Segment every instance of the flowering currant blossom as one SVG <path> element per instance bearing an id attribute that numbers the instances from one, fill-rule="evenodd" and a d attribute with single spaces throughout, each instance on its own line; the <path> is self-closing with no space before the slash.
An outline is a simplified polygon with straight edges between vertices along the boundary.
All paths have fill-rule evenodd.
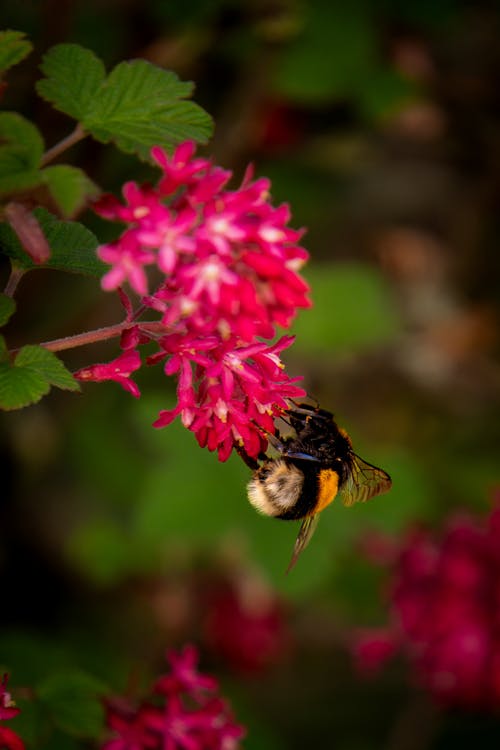
<path id="1" fill-rule="evenodd" d="M 107 723 L 111 736 L 102 746 L 103 750 L 238 750 L 239 741 L 244 735 L 244 728 L 234 723 L 226 702 L 217 695 L 218 686 L 216 680 L 209 676 L 200 674 L 197 670 L 198 655 L 195 647 L 187 646 L 181 653 L 169 652 L 167 656 L 172 672 L 159 678 L 153 688 L 153 693 L 148 700 L 135 707 L 125 699 L 110 699 L 106 704 Z"/>
<path id="2" fill-rule="evenodd" d="M 75 377 L 82 381 L 89 380 L 95 381 L 112 380 L 119 383 L 124 389 L 128 391 L 137 398 L 140 394 L 138 386 L 130 377 L 131 373 L 141 367 L 141 361 L 139 353 L 135 350 L 131 351 L 125 351 L 118 357 L 114 360 L 105 364 L 97 364 L 81 369 L 74 373 Z"/>
<path id="3" fill-rule="evenodd" d="M 200 445 L 218 451 L 220 460 L 226 460 L 235 446 L 254 458 L 267 446 L 266 432 L 274 432 L 274 418 L 287 408 L 287 400 L 305 394 L 285 372 L 279 355 L 294 341 L 287 335 L 272 343 L 278 328 L 289 328 L 298 310 L 310 306 L 307 284 L 298 272 L 309 254 L 298 244 L 303 232 L 289 227 L 290 211 L 286 204 L 274 208 L 269 199 L 270 182 L 264 178 L 253 180 L 249 169 L 239 189 L 227 189 L 231 174 L 203 158 L 194 158 L 195 144 L 185 141 L 170 157 L 159 147 L 152 148 L 152 157 L 164 173 L 156 186 L 141 186 L 131 182 L 123 187 L 124 204 L 107 195 L 96 204 L 96 210 L 102 217 L 126 223 L 125 232 L 116 240 L 99 248 L 99 258 L 112 267 L 101 280 L 104 290 L 119 289 L 126 281 L 141 298 L 141 308 L 134 314 L 129 300 L 126 304 L 130 327 L 125 360 L 120 357 L 107 365 L 98 365 L 79 371 L 77 378 L 90 380 L 114 379 L 135 395 L 139 394 L 129 377 L 137 362 L 131 358 L 138 345 L 153 341 L 159 349 L 147 358 L 147 365 L 163 361 L 165 375 L 177 377 L 177 403 L 173 409 L 161 411 L 154 425 L 163 428 L 179 415 L 184 425 L 194 432 Z M 143 313 L 155 313 L 155 321 L 141 321 Z"/>
<path id="4" fill-rule="evenodd" d="M 386 630 L 366 631 L 356 643 L 355 648 L 360 666 L 373 670 L 400 647 L 406 652 L 414 666 L 417 679 L 441 704 L 478 711 L 499 711 L 500 705 L 500 508 L 496 508 L 484 524 L 468 517 L 452 518 L 439 540 L 424 531 L 413 531 L 402 544 L 394 568 L 390 590 L 392 605 L 392 621 Z"/>

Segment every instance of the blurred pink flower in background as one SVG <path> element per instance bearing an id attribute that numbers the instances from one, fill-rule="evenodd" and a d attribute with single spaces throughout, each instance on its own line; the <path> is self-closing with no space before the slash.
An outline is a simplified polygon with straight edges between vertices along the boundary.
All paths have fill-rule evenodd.
<path id="1" fill-rule="evenodd" d="M 10 692 L 7 691 L 8 675 L 4 674 L 0 683 L 0 721 L 12 719 L 20 713 L 20 709 L 16 707 L 14 702 L 11 697 Z M 20 737 L 9 727 L 0 724 L 0 748 L 7 750 L 24 750 L 24 744 Z"/>
<path id="2" fill-rule="evenodd" d="M 413 665 L 417 680 L 440 704 L 478 711 L 500 710 L 500 508 L 495 508 L 484 523 L 469 516 L 455 517 L 450 520 L 440 538 L 434 538 L 430 533 L 420 530 L 409 533 L 401 545 L 399 555 L 393 566 L 389 593 L 392 604 L 391 622 L 387 629 L 365 630 L 354 639 L 353 648 L 359 667 L 365 671 L 373 671 L 401 648 Z"/>
<path id="3" fill-rule="evenodd" d="M 206 595 L 206 610 L 203 621 L 202 632 L 203 641 L 212 654 L 230 669 L 240 674 L 257 676 L 283 661 L 291 652 L 291 633 L 283 601 L 258 577 L 249 576 L 238 581 L 221 581 L 212 587 Z"/>
<path id="4" fill-rule="evenodd" d="M 201 674 L 197 671 L 198 653 L 194 646 L 187 646 L 178 653 L 171 651 L 166 654 L 172 672 L 157 679 L 147 699 L 135 706 L 125 698 L 111 698 L 106 701 L 107 724 L 110 736 L 101 747 L 106 750 L 237 750 L 245 733 L 243 727 L 235 723 L 227 703 L 219 696 L 217 680 L 209 676 Z"/>
<path id="5" fill-rule="evenodd" d="M 23 742 L 19 736 L 12 730 L 8 727 L 4 726 L 0 726 L 0 747 L 3 750 L 24 750 L 25 746 Z"/>
<path id="6" fill-rule="evenodd" d="M 353 641 L 352 648 L 356 661 L 357 666 L 363 674 L 372 674 L 377 672 L 396 652 L 398 648 L 398 641 L 393 632 L 388 628 L 368 628 L 358 630 Z"/>
<path id="7" fill-rule="evenodd" d="M 16 707 L 14 702 L 13 702 L 10 694 L 7 690 L 8 674 L 4 674 L 0 684 L 0 720 L 7 720 L 13 718 L 19 714 L 20 709 Z"/>

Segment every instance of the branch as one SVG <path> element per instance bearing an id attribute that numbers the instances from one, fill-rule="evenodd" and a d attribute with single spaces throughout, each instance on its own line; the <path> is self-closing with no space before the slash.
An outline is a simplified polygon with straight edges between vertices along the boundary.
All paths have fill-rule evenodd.
<path id="1" fill-rule="evenodd" d="M 18 285 L 26 270 L 18 267 L 12 267 L 10 275 L 3 293 L 8 297 L 13 298 L 16 291 Z"/>
<path id="2" fill-rule="evenodd" d="M 40 343 L 39 346 L 53 352 L 61 351 L 98 342 L 119 336 L 126 329 L 131 327 L 130 320 L 126 320 L 121 323 L 66 337 Z M 161 321 L 146 321 L 140 323 L 140 328 L 145 331 L 152 333 L 162 333 L 166 330 Z"/>
<path id="3" fill-rule="evenodd" d="M 41 159 L 40 166 L 45 166 L 67 149 L 87 136 L 87 134 L 78 122 L 73 132 L 45 152 Z"/>

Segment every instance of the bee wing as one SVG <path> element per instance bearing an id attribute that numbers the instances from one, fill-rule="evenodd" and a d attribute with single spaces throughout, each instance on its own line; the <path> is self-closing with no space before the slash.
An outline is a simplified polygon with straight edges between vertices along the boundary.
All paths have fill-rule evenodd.
<path id="1" fill-rule="evenodd" d="M 284 451 L 283 454 L 285 457 L 294 459 L 310 461 L 314 462 L 319 463 L 321 462 L 319 458 L 310 454 L 302 452 L 294 452 Z"/>
<path id="2" fill-rule="evenodd" d="M 343 504 L 348 507 L 358 502 L 365 502 L 377 495 L 388 491 L 392 485 L 391 477 L 384 471 L 366 462 L 358 456 L 353 454 L 352 461 L 347 479 L 340 491 Z"/>
<path id="3" fill-rule="evenodd" d="M 294 547 L 293 554 L 287 569 L 286 574 L 294 567 L 300 555 L 308 544 L 316 528 L 319 518 L 319 513 L 305 518 L 302 522 Z"/>

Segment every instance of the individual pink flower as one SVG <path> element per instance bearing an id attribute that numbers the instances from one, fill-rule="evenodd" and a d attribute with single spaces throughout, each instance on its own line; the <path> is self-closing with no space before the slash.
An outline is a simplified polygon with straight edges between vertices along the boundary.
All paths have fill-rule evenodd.
<path id="1" fill-rule="evenodd" d="M 103 289 L 108 290 L 116 289 L 128 280 L 133 289 L 139 294 L 145 295 L 147 291 L 147 281 L 143 266 L 153 263 L 155 256 L 151 251 L 146 250 L 139 244 L 136 231 L 128 230 L 119 240 L 100 247 L 98 251 L 99 258 L 113 267 L 102 278 Z"/>
<path id="2" fill-rule="evenodd" d="M 413 666 L 416 679 L 443 705 L 478 711 L 500 711 L 500 558 L 498 551 L 500 544 L 500 509 L 495 509 L 484 523 L 467 516 L 451 518 L 439 539 L 421 531 L 412 531 L 402 543 L 398 558 L 395 562 L 389 591 L 392 604 L 392 621 L 385 635 L 386 645 L 380 647 L 389 657 L 394 650 L 390 642 L 391 633 L 394 640 L 407 655 Z M 367 660 L 366 640 L 371 636 L 366 632 L 354 647 L 361 664 Z"/>
<path id="3" fill-rule="evenodd" d="M 154 688 L 156 692 L 164 694 L 168 696 L 180 692 L 186 692 L 196 697 L 208 692 L 215 692 L 218 688 L 218 683 L 213 677 L 199 673 L 197 668 L 198 662 L 198 653 L 196 648 L 191 645 L 186 645 L 183 650 L 177 653 L 173 650 L 167 651 L 166 658 L 171 670 L 169 674 L 160 677 L 156 682 Z"/>
<path id="4" fill-rule="evenodd" d="M 164 177 L 159 186 L 160 191 L 162 195 L 169 195 L 174 192 L 180 186 L 188 186 L 194 179 L 195 175 L 208 170 L 210 166 L 210 162 L 203 158 L 193 159 L 196 148 L 194 141 L 187 141 L 177 146 L 172 156 L 170 158 L 163 149 L 156 146 L 152 148 L 151 153 L 152 157 L 162 169 L 164 173 Z"/>
<path id="5" fill-rule="evenodd" d="M 169 275 L 174 272 L 182 254 L 193 254 L 196 248 L 195 238 L 190 234 L 197 219 L 196 210 L 188 206 L 174 214 L 166 207 L 160 206 L 153 221 L 149 222 L 146 227 L 143 222 L 141 228 L 137 233 L 138 240 L 146 247 L 157 248 L 158 252 L 157 259 L 158 267 L 164 274 Z"/>
<path id="6" fill-rule="evenodd" d="M 124 184 L 122 192 L 126 202 L 123 204 L 111 195 L 105 195 L 101 197 L 94 204 L 94 209 L 102 218 L 135 224 L 143 223 L 146 219 L 151 222 L 151 217 L 155 218 L 161 205 L 158 199 L 157 191 L 149 185 L 140 186 L 131 181 Z"/>
<path id="7" fill-rule="evenodd" d="M 110 701 L 106 704 L 107 712 L 106 722 L 113 735 L 102 746 L 102 750 L 137 750 L 160 749 L 160 744 L 157 736 L 148 728 L 147 724 L 150 714 L 148 707 L 141 707 L 135 710 L 130 706 L 121 705 L 117 702 Z"/>
<path id="8" fill-rule="evenodd" d="M 126 350 L 121 355 L 111 362 L 103 364 L 96 364 L 79 370 L 74 373 L 75 378 L 82 381 L 90 381 L 99 382 L 107 380 L 112 380 L 118 383 L 135 397 L 137 398 L 141 395 L 138 386 L 130 377 L 131 373 L 139 369 L 141 365 L 141 359 L 139 353 L 135 350 Z"/>

